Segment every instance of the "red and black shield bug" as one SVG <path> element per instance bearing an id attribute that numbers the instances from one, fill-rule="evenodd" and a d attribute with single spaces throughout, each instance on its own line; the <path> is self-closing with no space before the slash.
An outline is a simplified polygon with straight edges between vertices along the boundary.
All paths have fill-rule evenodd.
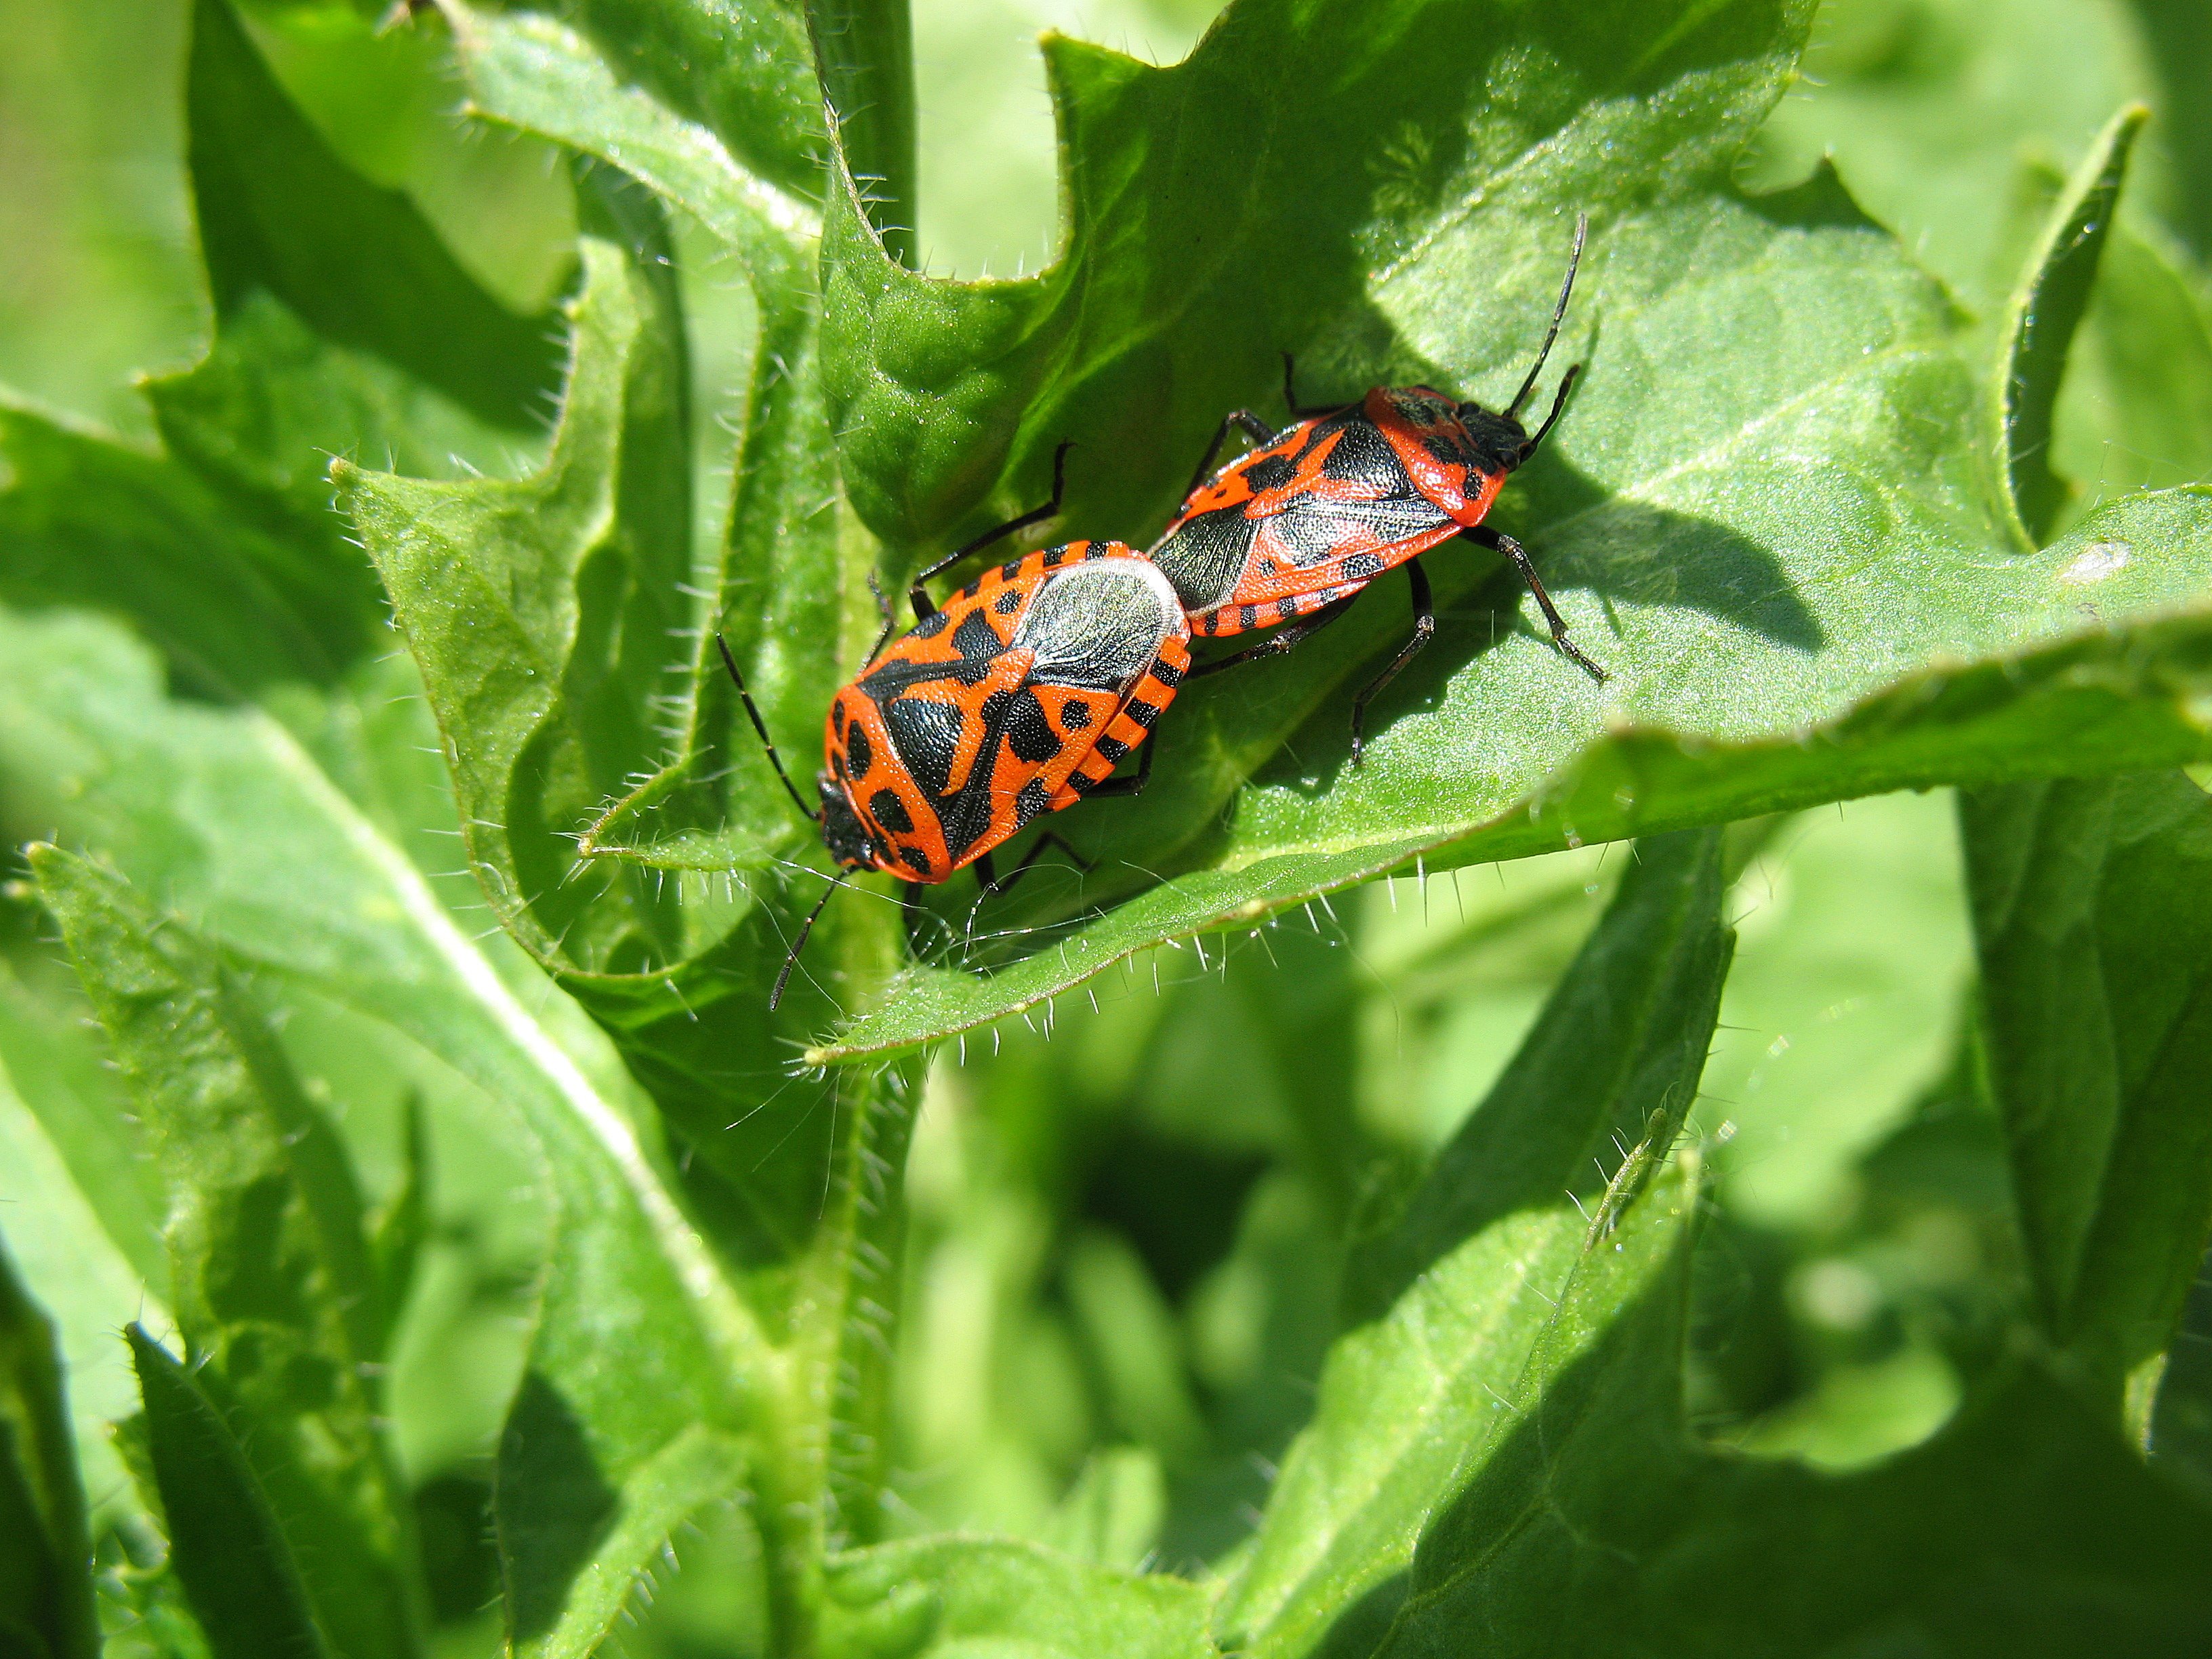
<path id="1" fill-rule="evenodd" d="M 1579 218 L 1567 273 L 1538 358 L 1511 404 L 1498 414 L 1426 386 L 1372 389 L 1353 404 L 1301 409 L 1293 391 L 1291 359 L 1285 357 L 1285 397 L 1296 424 L 1279 434 L 1247 410 L 1224 420 L 1195 471 L 1182 508 L 1150 552 L 1182 598 L 1194 636 L 1219 637 L 1307 619 L 1259 644 L 1192 671 L 1210 674 L 1253 656 L 1282 653 L 1340 616 L 1375 577 L 1402 565 L 1410 581 L 1416 626 L 1404 648 L 1354 699 L 1352 759 L 1360 760 L 1364 708 L 1426 643 L 1434 629 L 1431 592 L 1419 556 L 1456 535 L 1511 560 L 1539 603 L 1558 647 L 1600 684 L 1607 674 L 1577 647 L 1522 544 L 1481 522 L 1506 478 L 1534 454 L 1560 416 L 1582 365 L 1566 370 L 1547 417 L 1532 436 L 1519 421 L 1562 325 L 1587 233 L 1587 216 Z M 1212 464 L 1231 428 L 1243 429 L 1259 447 L 1214 473 Z"/>
<path id="2" fill-rule="evenodd" d="M 1057 837 L 1047 834 L 1002 881 L 993 870 L 992 853 L 1036 818 L 1088 797 L 1135 793 L 1145 782 L 1154 751 L 1144 743 L 1189 665 L 1188 629 L 1175 591 L 1157 567 L 1122 543 L 1073 541 L 1004 564 L 952 595 L 898 638 L 881 640 L 858 676 L 835 695 L 826 720 L 818 806 L 810 809 L 786 771 L 726 646 L 722 656 L 780 778 L 801 811 L 818 823 L 830 854 L 844 869 L 883 871 L 904 881 L 910 921 L 922 885 L 940 883 L 972 865 L 987 894 L 1014 883 Z M 797 935 L 769 1000 L 775 1007 L 827 892 Z M 1142 749 L 1135 773 L 1113 776 L 1120 760 Z"/>

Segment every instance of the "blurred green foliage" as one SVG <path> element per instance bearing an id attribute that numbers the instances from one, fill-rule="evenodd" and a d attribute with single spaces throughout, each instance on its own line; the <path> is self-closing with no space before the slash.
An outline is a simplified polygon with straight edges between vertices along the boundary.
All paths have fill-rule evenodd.
<path id="1" fill-rule="evenodd" d="M 1314 827 L 1304 759 L 1343 711 L 1286 677 L 1255 731 L 1208 738 L 1208 811 L 1242 787 L 1260 848 L 1356 841 L 1359 858 L 1264 890 L 1201 836 L 1228 886 L 1115 939 L 1103 974 L 1006 978 L 879 1004 L 884 1048 L 940 1039 L 888 1070 L 794 1066 L 840 1010 L 809 988 L 780 1025 L 753 1015 L 793 900 L 748 884 L 798 848 L 710 673 L 657 702 L 664 629 L 708 661 L 690 583 L 728 594 L 775 719 L 802 731 L 872 618 L 867 534 L 836 495 L 805 229 L 818 132 L 793 58 L 802 9 L 571 3 L 471 40 L 331 0 L 179 0 L 0 1 L 0 828 L 67 843 L 0 903 L 0 1217 L 28 1303 L 1 1257 L 0 1544 L 82 1555 L 53 1447 L 74 1443 L 109 1652 L 565 1653 L 724 1654 L 912 1654 L 1018 1637 L 1045 1652 L 1464 1652 L 1478 1607 L 1501 1650 L 1820 1651 L 1905 1630 L 1934 1652 L 2184 1650 L 2212 1618 L 2200 1573 L 2212 1499 L 2212 1285 L 2201 1281 L 2212 1142 L 2197 1091 L 2212 807 L 2181 774 L 2021 784 L 2034 744 L 2168 748 L 2091 698 L 2202 713 L 2187 642 L 2046 662 L 2070 719 L 1941 744 L 2008 695 L 2028 622 L 1998 615 L 1972 710 L 1943 711 L 1944 681 L 1887 674 L 1860 782 L 1802 784 L 1789 741 L 1729 783 L 1653 771 L 1711 831 L 1470 863 L 1561 844 L 1617 779 L 1416 865 L 1420 737 L 1381 805 Z M 1956 380 L 2006 349 L 2007 301 L 2074 169 L 2129 100 L 2152 116 L 2047 404 L 2059 618 L 2119 548 L 2159 611 L 2201 597 L 2201 527 L 2123 497 L 2212 475 L 2212 21 L 2190 0 L 1828 0 L 1799 79 L 1736 171 L 1848 246 L 1897 341 Z M 922 0 L 915 8 L 917 265 L 966 276 L 1036 270 L 1062 249 L 1039 27 L 1173 63 L 1213 21 L 1205 0 Z M 530 108 L 495 73 L 565 54 L 563 73 L 614 58 L 653 106 Z M 301 276 L 283 240 L 334 188 L 386 232 L 356 264 Z M 59 1655 L 91 1651 L 83 1612 L 1 1574 L 0 1644 Z M 558 832 L 633 786 L 658 844 L 578 876 Z M 888 907 L 849 898 L 808 959 L 840 991 L 882 973 Z M 2026 1596 L 1990 1616 L 1990 1583 L 2073 1572 L 2117 1600 L 2112 1627 Z M 1918 488 L 1955 529 L 1979 450 L 1946 428 Z M 1020 489 L 984 467 L 936 499 L 922 540 Z M 1509 663 L 1443 741 L 1503 728 L 1530 671 Z M 195 125 L 185 68 L 231 27 L 222 104 Z M 494 618 L 561 680 L 495 683 Z M 1592 511 L 1581 479 L 1528 482 L 1539 526 Z M 1188 463 L 1163 439 L 1115 488 L 1135 498 Z M 1995 539 L 1958 555 L 2001 600 L 2018 573 Z M 268 196 L 203 198 L 215 144 Z M 1806 1615 L 1759 1605 L 1775 1559 L 1796 1561 Z M 1708 699 L 1733 720 L 1771 688 L 1750 666 Z M 848 478 L 903 471 L 846 429 Z M 629 774 L 663 720 L 680 738 L 659 775 Z M 1416 133 L 1349 163 L 1419 173 Z M 1471 585 L 1455 596 L 1468 636 L 1502 617 Z M 1505 344 L 1436 336 L 1469 374 Z M 624 623 L 564 658 L 592 604 Z M 429 282 L 459 297 L 423 324 L 406 296 Z M 1896 599 L 1839 558 L 1836 590 Z M 282 118 L 283 164 L 246 159 Z M 1589 1572 L 1560 1596 L 1547 1550 Z M 353 520 L 327 515 L 333 454 Z M 999 458 L 1017 432 L 978 400 Z"/>

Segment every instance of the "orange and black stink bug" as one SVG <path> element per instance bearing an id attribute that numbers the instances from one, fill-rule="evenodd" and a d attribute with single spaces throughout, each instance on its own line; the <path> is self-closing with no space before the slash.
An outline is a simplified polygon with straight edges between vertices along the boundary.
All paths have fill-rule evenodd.
<path id="1" fill-rule="evenodd" d="M 1536 598 L 1559 649 L 1601 684 L 1607 676 L 1574 643 L 1522 546 L 1482 522 L 1506 477 L 1531 458 L 1559 417 L 1582 365 L 1566 370 L 1548 416 L 1532 437 L 1518 420 L 1561 326 L 1586 235 L 1587 217 L 1578 220 L 1571 263 L 1541 350 L 1515 399 L 1501 414 L 1425 386 L 1374 389 L 1353 404 L 1304 410 L 1297 405 L 1286 355 L 1284 393 L 1296 424 L 1279 434 L 1247 410 L 1224 419 L 1199 465 L 1180 513 L 1150 552 L 1182 597 L 1194 635 L 1215 638 L 1307 619 L 1260 644 L 1192 671 L 1209 674 L 1254 656 L 1281 653 L 1340 616 L 1376 576 L 1402 565 L 1409 579 L 1416 621 L 1412 639 L 1353 702 L 1352 761 L 1359 761 L 1364 708 L 1427 641 L 1434 627 L 1430 587 L 1418 557 L 1450 537 L 1462 536 L 1512 561 Z M 1209 477 L 1215 458 L 1231 428 L 1243 428 L 1259 447 Z"/>
<path id="2" fill-rule="evenodd" d="M 1059 837 L 1046 835 L 1002 881 L 993 870 L 992 853 L 1036 818 L 1091 796 L 1136 793 L 1147 776 L 1153 750 L 1145 747 L 1134 774 L 1113 776 L 1117 763 L 1139 748 L 1173 697 L 1189 663 L 1188 626 L 1175 592 L 1158 568 L 1121 543 L 1073 541 L 1006 563 L 957 592 L 896 640 L 880 639 L 866 667 L 834 697 L 826 720 L 818 808 L 809 808 L 784 769 L 726 645 L 723 658 L 782 782 L 801 811 L 819 823 L 830 856 L 845 869 L 883 871 L 906 882 L 909 921 L 918 908 L 919 890 L 972 865 L 986 893 L 1010 886 Z M 799 933 L 769 1001 L 776 1006 L 821 903 Z"/>

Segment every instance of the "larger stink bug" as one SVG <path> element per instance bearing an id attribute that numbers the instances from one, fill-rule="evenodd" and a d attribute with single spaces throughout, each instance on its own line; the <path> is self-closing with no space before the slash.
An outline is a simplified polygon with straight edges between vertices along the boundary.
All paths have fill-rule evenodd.
<path id="1" fill-rule="evenodd" d="M 826 718 L 817 806 L 810 807 L 786 771 L 726 644 L 722 657 L 779 777 L 800 811 L 818 823 L 830 857 L 845 869 L 883 871 L 904 881 L 910 919 L 921 890 L 972 866 L 986 893 L 1012 884 L 1058 836 L 1045 836 L 1003 880 L 993 868 L 992 853 L 1038 817 L 1093 795 L 1135 793 L 1144 783 L 1153 752 L 1144 741 L 1174 696 L 1189 662 L 1188 625 L 1176 592 L 1158 568 L 1121 543 L 1078 541 L 1040 550 L 997 568 L 924 613 L 919 623 L 893 640 L 889 622 L 860 673 L 836 694 Z M 828 891 L 797 934 L 769 1000 L 775 1008 Z M 963 550 L 963 554 L 1043 514 L 1029 514 Z M 1142 747 L 1136 772 L 1114 776 L 1119 761 Z"/>
<path id="2" fill-rule="evenodd" d="M 1431 590 L 1419 556 L 1456 535 L 1510 559 L 1534 594 L 1559 648 L 1601 684 L 1606 672 L 1577 647 L 1522 544 L 1481 522 L 1506 478 L 1533 455 L 1559 418 L 1582 365 L 1566 370 L 1547 417 L 1532 436 L 1519 421 L 1562 325 L 1587 233 L 1587 217 L 1579 218 L 1569 265 L 1542 348 L 1516 398 L 1501 414 L 1425 386 L 1374 389 L 1352 404 L 1303 409 L 1297 404 L 1291 359 L 1285 357 L 1285 397 L 1295 424 L 1279 434 L 1243 409 L 1224 418 L 1196 469 L 1182 508 L 1150 552 L 1182 599 L 1194 636 L 1218 637 L 1298 622 L 1263 642 L 1192 671 L 1209 674 L 1251 657 L 1283 653 L 1340 616 L 1375 577 L 1402 565 L 1411 585 L 1415 630 L 1391 663 L 1358 694 L 1352 710 L 1352 762 L 1361 757 L 1364 708 L 1426 643 L 1435 628 Z M 1212 464 L 1231 429 L 1244 430 L 1258 447 L 1213 473 Z"/>

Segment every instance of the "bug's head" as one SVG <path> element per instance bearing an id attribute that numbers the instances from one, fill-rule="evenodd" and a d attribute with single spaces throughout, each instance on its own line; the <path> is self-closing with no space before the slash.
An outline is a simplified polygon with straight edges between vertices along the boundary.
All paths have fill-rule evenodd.
<path id="1" fill-rule="evenodd" d="M 1491 411 L 1474 401 L 1458 403 L 1455 410 L 1456 426 L 1455 439 L 1459 459 L 1475 469 L 1487 473 L 1510 472 L 1524 460 L 1532 447 L 1528 434 L 1514 414 Z"/>
<path id="2" fill-rule="evenodd" d="M 878 860 L 869 831 L 854 808 L 844 780 L 834 771 L 825 770 L 817 775 L 823 841 L 835 862 L 846 868 L 874 868 Z"/>

